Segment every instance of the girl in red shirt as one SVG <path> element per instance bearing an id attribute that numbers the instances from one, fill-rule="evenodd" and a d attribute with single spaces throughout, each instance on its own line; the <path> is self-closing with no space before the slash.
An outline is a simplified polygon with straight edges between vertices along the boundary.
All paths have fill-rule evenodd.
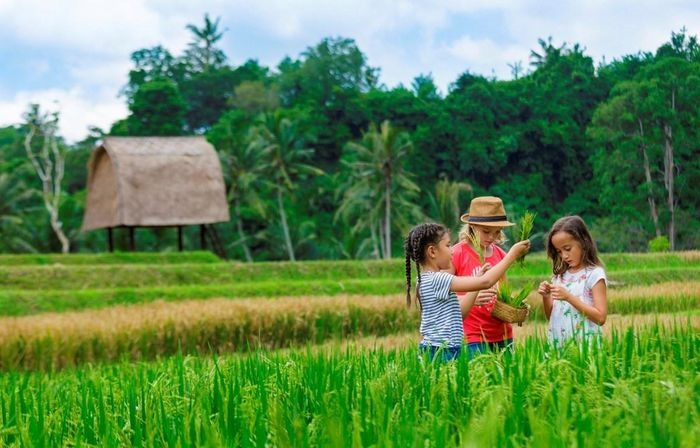
<path id="1" fill-rule="evenodd" d="M 452 260 L 457 276 L 479 276 L 502 260 L 506 254 L 497 244 L 505 240 L 502 228 L 515 225 L 508 221 L 501 199 L 496 196 L 475 197 L 470 204 L 469 212 L 461 216 L 461 221 L 465 223 L 459 234 L 460 241 L 453 247 Z M 475 303 L 462 321 L 470 359 L 479 353 L 511 348 L 513 342 L 512 325 L 493 317 L 490 313 L 496 299 L 496 285 L 488 289 L 468 293 L 466 303 Z M 480 263 L 479 255 L 470 241 L 469 234 L 477 234 L 483 251 L 484 264 Z"/>

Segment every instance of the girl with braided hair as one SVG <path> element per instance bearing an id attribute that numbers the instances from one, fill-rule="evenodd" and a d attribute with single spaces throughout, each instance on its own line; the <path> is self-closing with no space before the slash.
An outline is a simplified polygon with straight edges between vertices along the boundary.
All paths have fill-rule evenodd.
<path id="1" fill-rule="evenodd" d="M 421 351 L 428 354 L 431 359 L 451 360 L 459 357 L 464 337 L 462 318 L 469 311 L 474 301 L 474 296 L 464 296 L 460 301 L 455 292 L 477 291 L 490 288 L 504 275 L 507 269 L 518 257 L 527 253 L 530 247 L 529 239 L 514 245 L 498 265 L 483 270 L 482 275 L 474 277 L 453 275 L 454 269 L 452 262 L 450 236 L 447 228 L 442 225 L 433 223 L 425 223 L 415 227 L 409 232 L 404 245 L 406 260 L 407 306 L 411 306 L 411 261 L 415 262 L 417 273 L 416 298 L 421 310 L 421 318 L 420 331 L 423 337 L 419 346 Z"/>

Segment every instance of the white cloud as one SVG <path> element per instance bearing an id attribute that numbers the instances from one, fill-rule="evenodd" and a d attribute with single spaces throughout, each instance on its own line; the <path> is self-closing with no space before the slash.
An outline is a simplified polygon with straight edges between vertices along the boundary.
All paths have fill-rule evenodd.
<path id="1" fill-rule="evenodd" d="M 122 99 L 117 99 L 111 92 L 107 93 L 90 94 L 77 86 L 68 90 L 54 89 L 35 91 L 26 91 L 18 92 L 10 101 L 0 101 L 0 116 L 6 122 L 0 122 L 0 126 L 15 125 L 22 122 L 22 116 L 28 109 L 30 103 L 38 103 L 43 111 L 59 111 L 59 134 L 69 142 L 74 142 L 82 139 L 88 134 L 88 126 L 95 125 L 107 131 L 116 119 L 126 117 L 127 109 Z"/>
<path id="2" fill-rule="evenodd" d="M 525 64 L 525 60 L 529 53 L 527 48 L 514 45 L 500 45 L 490 39 L 475 39 L 469 36 L 463 36 L 450 44 L 443 52 L 454 58 L 457 61 L 467 64 L 470 72 L 487 76 L 494 74 L 497 78 L 504 79 L 511 77 L 511 70 L 508 65 L 521 61 Z"/>

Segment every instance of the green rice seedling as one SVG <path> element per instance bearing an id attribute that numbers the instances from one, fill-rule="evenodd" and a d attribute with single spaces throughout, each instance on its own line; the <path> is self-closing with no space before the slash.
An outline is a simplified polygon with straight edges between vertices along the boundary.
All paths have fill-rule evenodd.
<path id="1" fill-rule="evenodd" d="M 517 292 L 506 282 L 502 282 L 499 287 L 497 294 L 497 300 L 509 305 L 516 307 L 521 307 L 525 305 L 525 300 L 534 288 L 534 282 L 529 282 Z"/>
<path id="2" fill-rule="evenodd" d="M 519 229 L 518 242 L 525 240 L 530 238 L 534 225 L 536 214 L 526 211 L 519 222 L 517 228 Z M 517 259 L 521 267 L 524 267 L 525 254 Z"/>
<path id="3" fill-rule="evenodd" d="M 480 238 L 477 232 L 473 231 L 474 232 L 468 233 L 468 237 L 471 244 L 474 249 L 477 253 L 480 261 L 480 265 L 483 265 L 485 260 L 485 253 L 484 249 L 481 244 Z"/>
<path id="4" fill-rule="evenodd" d="M 700 340 L 698 331 L 689 325 L 659 325 L 611 330 L 599 344 L 584 343 L 555 348 L 536 335 L 520 339 L 513 356 L 511 352 L 483 354 L 470 361 L 465 355 L 451 364 L 427 363 L 416 355 L 415 345 L 394 350 L 348 348 L 319 351 L 306 348 L 273 352 L 261 350 L 244 355 L 192 357 L 179 354 L 152 362 L 120 362 L 109 365 L 87 365 L 59 372 L 7 372 L 0 376 L 0 446 L 426 446 L 426 440 L 444 447 L 482 446 L 696 446 L 700 436 L 700 419 L 697 412 L 697 351 Z"/>

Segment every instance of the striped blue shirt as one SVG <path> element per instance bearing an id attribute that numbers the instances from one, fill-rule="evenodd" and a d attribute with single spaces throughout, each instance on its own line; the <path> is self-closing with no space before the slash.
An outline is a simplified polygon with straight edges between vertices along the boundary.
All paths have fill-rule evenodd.
<path id="1" fill-rule="evenodd" d="M 462 316 L 458 299 L 456 293 L 449 291 L 454 276 L 446 272 L 428 272 L 420 273 L 420 285 L 421 319 L 420 332 L 423 337 L 423 345 L 457 347 L 463 345 L 464 333 L 462 322 Z"/>

